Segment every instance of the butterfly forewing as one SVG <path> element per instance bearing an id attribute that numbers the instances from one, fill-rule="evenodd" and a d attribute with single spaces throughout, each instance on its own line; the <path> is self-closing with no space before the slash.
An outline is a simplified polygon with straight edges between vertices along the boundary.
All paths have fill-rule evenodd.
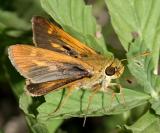
<path id="1" fill-rule="evenodd" d="M 64 80 L 70 82 L 74 80 L 80 79 L 84 77 L 90 77 L 92 74 L 92 67 L 82 61 L 66 55 L 52 51 L 27 45 L 14 45 L 9 47 L 9 52 L 8 50 L 10 61 L 11 59 L 12 63 L 15 67 L 22 75 L 23 76 L 31 81 L 31 83 L 41 83 L 51 81 Z"/>
<path id="2" fill-rule="evenodd" d="M 37 16 L 35 17 L 33 17 L 32 21 L 33 35 L 33 39 L 35 43 L 38 47 L 45 48 L 65 54 L 69 55 L 73 57 L 79 57 L 79 58 L 91 56 L 98 56 L 98 54 L 90 48 L 85 45 L 74 38 L 52 23 L 49 22 L 45 19 L 41 17 Z"/>

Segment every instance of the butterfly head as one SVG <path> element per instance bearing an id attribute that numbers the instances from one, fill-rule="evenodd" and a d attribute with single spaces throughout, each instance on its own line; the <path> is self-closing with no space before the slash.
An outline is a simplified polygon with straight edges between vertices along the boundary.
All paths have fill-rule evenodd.
<path id="1" fill-rule="evenodd" d="M 111 77 L 111 79 L 115 79 L 120 77 L 122 74 L 124 70 L 124 67 L 120 60 L 116 59 L 115 59 L 109 64 L 110 65 L 106 67 L 105 70 L 105 75 L 109 77 Z"/>

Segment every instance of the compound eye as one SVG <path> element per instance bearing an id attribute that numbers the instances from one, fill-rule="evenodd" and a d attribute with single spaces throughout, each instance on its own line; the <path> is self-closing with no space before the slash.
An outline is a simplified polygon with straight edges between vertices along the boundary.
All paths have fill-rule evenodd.
<path id="1" fill-rule="evenodd" d="M 107 76 L 111 76 L 114 75 L 116 71 L 115 68 L 116 67 L 108 67 L 105 69 L 105 73 Z"/>

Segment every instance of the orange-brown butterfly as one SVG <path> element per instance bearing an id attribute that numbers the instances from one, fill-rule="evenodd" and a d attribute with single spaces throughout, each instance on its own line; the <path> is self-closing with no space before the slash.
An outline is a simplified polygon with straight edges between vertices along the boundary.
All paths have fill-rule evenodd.
<path id="1" fill-rule="evenodd" d="M 23 44 L 19 44 L 10 46 L 8 50 L 9 58 L 14 66 L 20 74 L 26 78 L 27 80 L 26 84 L 26 88 L 29 94 L 33 96 L 39 96 L 44 95 L 52 91 L 58 90 L 63 88 L 67 88 L 69 90 L 73 90 L 79 88 L 84 88 L 96 91 L 107 91 L 108 87 L 112 85 L 111 80 L 115 79 L 120 77 L 124 70 L 124 67 L 118 59 L 105 57 L 97 53 L 93 50 L 84 44 L 74 38 L 52 23 L 41 17 L 37 16 L 38 17 L 33 17 L 32 21 L 33 35 L 33 39 L 35 46 L 31 46 Z"/>

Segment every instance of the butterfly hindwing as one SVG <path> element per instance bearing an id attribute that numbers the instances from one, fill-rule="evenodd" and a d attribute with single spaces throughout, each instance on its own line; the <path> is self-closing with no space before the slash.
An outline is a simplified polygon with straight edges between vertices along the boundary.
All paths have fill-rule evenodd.
<path id="1" fill-rule="evenodd" d="M 78 80 L 73 78 L 71 79 L 58 80 L 42 83 L 32 83 L 28 81 L 26 84 L 26 88 L 28 93 L 33 96 L 39 96 L 49 93 L 51 91 L 57 90 L 62 87 L 69 83 L 74 82 L 72 81 Z"/>

